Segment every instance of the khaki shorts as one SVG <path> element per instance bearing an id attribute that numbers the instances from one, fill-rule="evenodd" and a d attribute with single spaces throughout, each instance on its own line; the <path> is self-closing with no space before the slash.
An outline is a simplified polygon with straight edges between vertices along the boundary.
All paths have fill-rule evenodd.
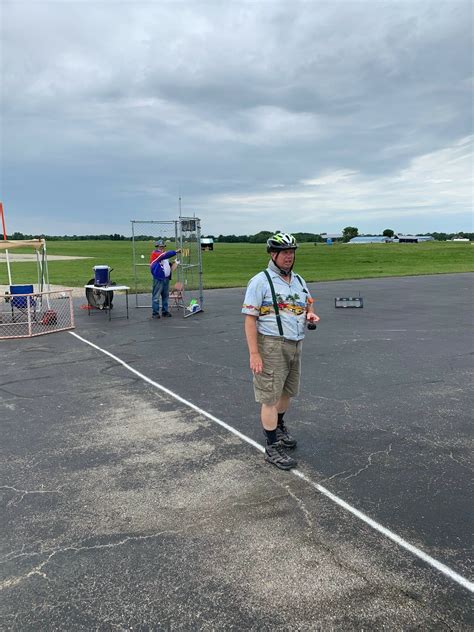
<path id="1" fill-rule="evenodd" d="M 253 382 L 256 402 L 264 404 L 275 404 L 280 398 L 283 393 L 291 397 L 298 395 L 301 369 L 301 361 L 302 341 L 290 341 L 283 338 L 258 334 L 258 347 L 263 363 L 263 373 L 254 375 Z"/>

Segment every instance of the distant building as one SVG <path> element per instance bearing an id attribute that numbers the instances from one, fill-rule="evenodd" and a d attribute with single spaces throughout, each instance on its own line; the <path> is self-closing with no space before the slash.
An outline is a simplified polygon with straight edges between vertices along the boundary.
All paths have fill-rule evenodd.
<path id="1" fill-rule="evenodd" d="M 449 241 L 458 242 L 462 242 L 469 243 L 470 241 L 470 239 L 466 238 L 456 237 L 452 239 Z"/>
<path id="2" fill-rule="evenodd" d="M 385 236 L 358 236 L 351 239 L 348 243 L 351 244 L 357 244 L 378 243 L 389 243 L 393 241 L 392 238 Z"/>
<path id="3" fill-rule="evenodd" d="M 320 233 L 320 237 L 324 240 L 330 239 L 334 241 L 335 240 L 339 240 L 343 238 L 343 234 L 341 233 Z"/>
<path id="4" fill-rule="evenodd" d="M 399 235 L 394 237 L 394 241 L 398 241 L 398 243 L 419 243 L 429 241 L 434 241 L 434 238 L 431 236 L 408 235 L 407 235 Z"/>
<path id="5" fill-rule="evenodd" d="M 201 238 L 200 242 L 201 244 L 201 250 L 207 250 L 212 251 L 213 249 L 214 242 L 213 238 L 208 237 L 206 238 Z"/>

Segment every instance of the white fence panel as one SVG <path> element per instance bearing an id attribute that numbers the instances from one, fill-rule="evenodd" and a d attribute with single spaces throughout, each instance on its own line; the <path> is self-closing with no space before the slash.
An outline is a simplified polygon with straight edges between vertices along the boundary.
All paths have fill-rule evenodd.
<path id="1" fill-rule="evenodd" d="M 0 296 L 0 339 L 31 337 L 61 331 L 74 329 L 74 320 L 72 296 L 72 289 L 64 291 L 57 291 L 35 292 L 27 294 L 11 294 L 7 292 Z"/>

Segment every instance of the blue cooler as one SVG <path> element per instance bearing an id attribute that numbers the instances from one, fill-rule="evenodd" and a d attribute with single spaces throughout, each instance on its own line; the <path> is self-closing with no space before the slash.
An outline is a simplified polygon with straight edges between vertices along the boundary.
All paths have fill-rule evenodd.
<path id="1" fill-rule="evenodd" d="M 33 294 L 34 289 L 32 284 L 27 284 L 25 285 L 10 285 L 10 295 Z M 26 308 L 28 304 L 27 296 L 12 296 L 11 300 L 14 307 L 21 309 Z M 31 298 L 30 303 L 33 307 L 34 301 Z"/>
<path id="2" fill-rule="evenodd" d="M 93 266 L 94 272 L 94 279 L 95 277 L 94 285 L 99 286 L 108 286 L 110 282 L 110 273 L 111 267 L 104 265 Z"/>

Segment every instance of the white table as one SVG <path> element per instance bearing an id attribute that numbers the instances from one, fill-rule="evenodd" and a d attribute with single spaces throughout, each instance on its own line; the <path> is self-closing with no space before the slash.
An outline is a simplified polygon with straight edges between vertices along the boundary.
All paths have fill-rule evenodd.
<path id="1" fill-rule="evenodd" d="M 105 299 L 103 310 L 108 310 L 109 316 L 109 322 L 111 319 L 111 314 L 112 310 L 111 308 L 110 293 L 120 291 L 124 291 L 126 295 L 126 318 L 129 318 L 128 292 L 130 288 L 128 286 L 120 285 L 98 286 L 89 284 L 84 286 L 85 290 L 89 289 L 104 295 Z M 89 306 L 92 306 L 89 300 Z M 89 316 L 91 311 L 89 308 Z"/>

